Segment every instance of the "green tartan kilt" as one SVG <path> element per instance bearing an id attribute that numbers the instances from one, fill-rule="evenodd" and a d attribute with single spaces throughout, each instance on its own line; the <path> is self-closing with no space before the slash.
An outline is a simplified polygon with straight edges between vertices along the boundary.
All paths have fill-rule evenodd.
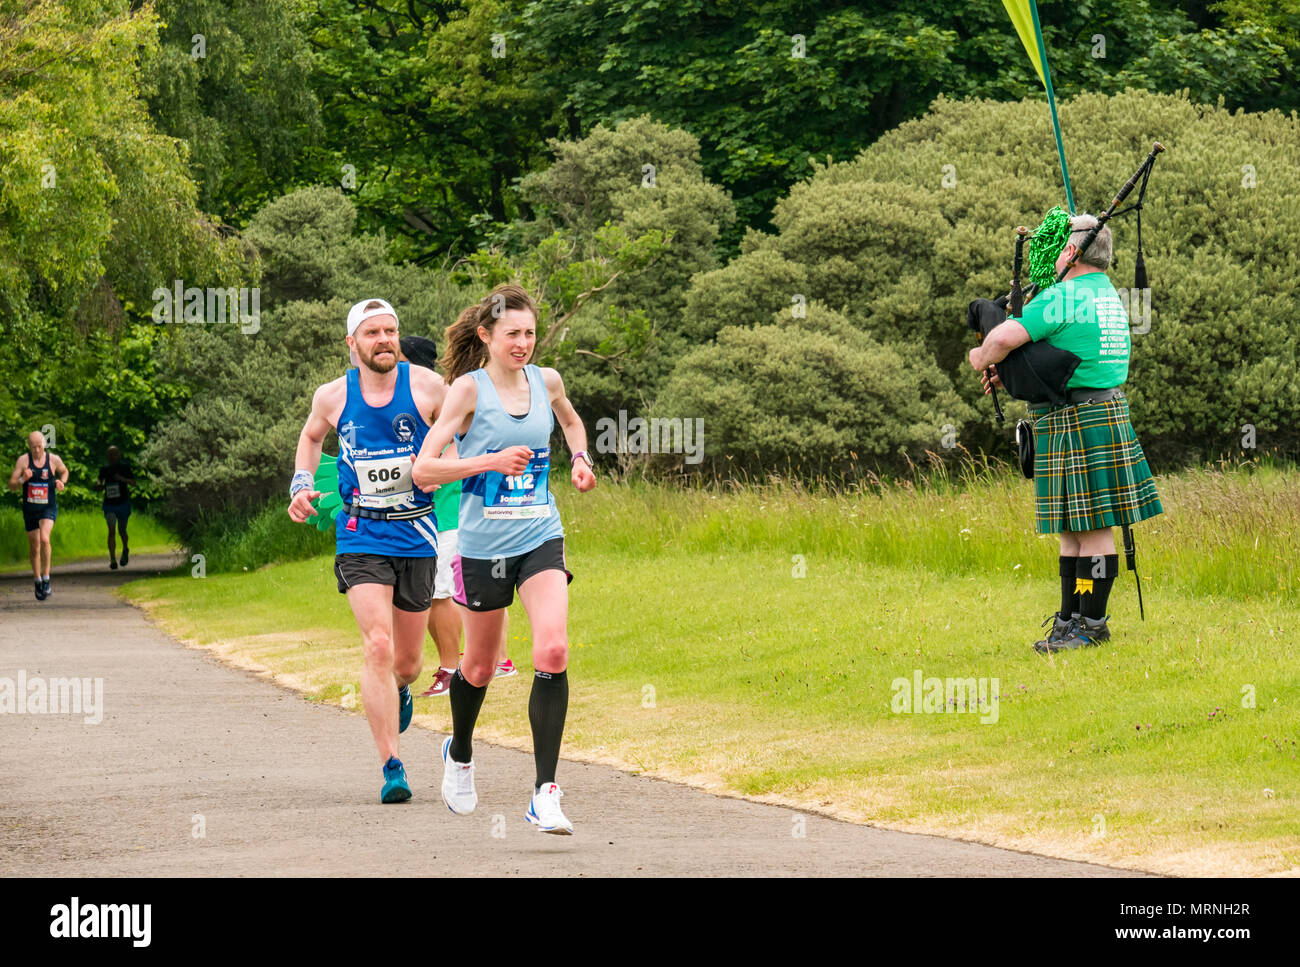
<path id="1" fill-rule="evenodd" d="M 1122 397 L 1114 400 L 1049 409 L 1045 407 L 1033 408 L 1035 448 L 1035 527 L 1039 533 L 1079 532 L 1139 522 L 1164 512 L 1149 467 L 1131 424 L 1127 400 Z"/>

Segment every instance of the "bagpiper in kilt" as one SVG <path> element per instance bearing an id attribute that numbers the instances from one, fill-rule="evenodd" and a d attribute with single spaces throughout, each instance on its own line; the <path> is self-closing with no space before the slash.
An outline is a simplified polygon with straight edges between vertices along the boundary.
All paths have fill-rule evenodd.
<path id="1" fill-rule="evenodd" d="M 1106 608 L 1119 565 L 1112 527 L 1129 525 L 1164 512 L 1148 464 L 1131 423 L 1128 405 L 1121 388 L 1127 378 L 1131 345 L 1128 316 L 1122 300 L 1105 273 L 1111 262 L 1112 242 L 1109 226 L 1103 225 L 1090 245 L 1085 240 L 1099 220 L 1088 214 L 1073 216 L 1055 209 L 1035 234 L 1030 246 L 1052 236 L 1053 223 L 1059 230 L 1051 249 L 1038 253 L 1039 266 L 1049 272 L 1046 287 L 1016 315 L 993 327 L 970 354 L 970 365 L 983 374 L 986 390 L 1001 383 L 993 366 L 1023 345 L 1043 341 L 1070 358 L 1072 371 L 1057 402 L 1031 406 L 1036 530 L 1060 535 L 1060 608 L 1043 623 L 1054 626 L 1046 638 L 1035 643 L 1036 650 L 1047 652 L 1100 644 L 1110 638 Z M 1051 282 L 1053 250 L 1058 282 Z"/>

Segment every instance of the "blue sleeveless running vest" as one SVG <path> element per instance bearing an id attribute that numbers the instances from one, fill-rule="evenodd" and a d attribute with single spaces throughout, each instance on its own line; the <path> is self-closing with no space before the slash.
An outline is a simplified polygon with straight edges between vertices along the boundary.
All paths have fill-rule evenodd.
<path id="1" fill-rule="evenodd" d="M 564 534 L 555 502 L 549 488 L 550 440 L 554 419 L 541 369 L 531 364 L 524 367 L 530 390 L 530 406 L 527 414 L 519 418 L 507 413 L 485 368 L 470 372 L 477 385 L 477 402 L 469 431 L 457 438 L 458 455 L 463 458 L 479 456 L 519 444 L 533 449 L 533 458 L 523 474 L 512 478 L 496 472 L 484 472 L 463 480 L 457 553 L 466 558 L 487 559 L 518 556 Z"/>
<path id="2" fill-rule="evenodd" d="M 349 503 L 356 499 L 362 507 L 374 509 L 416 508 L 431 505 L 431 496 L 415 487 L 411 475 L 412 457 L 418 453 L 429 427 L 417 408 L 410 389 L 409 363 L 399 361 L 396 387 L 388 405 L 373 408 L 363 399 L 356 367 L 346 373 L 346 400 L 338 422 L 339 451 L 338 472 L 340 496 Z M 399 557 L 434 557 L 437 552 L 437 533 L 434 515 L 408 520 L 382 520 L 351 517 L 345 509 L 335 514 L 336 553 L 367 553 Z"/>
<path id="3" fill-rule="evenodd" d="M 38 468 L 33 465 L 30 451 L 28 455 L 29 465 L 33 475 L 23 483 L 23 510 L 26 515 L 56 510 L 56 495 L 55 476 L 51 468 L 52 459 L 47 448 L 43 467 Z"/>

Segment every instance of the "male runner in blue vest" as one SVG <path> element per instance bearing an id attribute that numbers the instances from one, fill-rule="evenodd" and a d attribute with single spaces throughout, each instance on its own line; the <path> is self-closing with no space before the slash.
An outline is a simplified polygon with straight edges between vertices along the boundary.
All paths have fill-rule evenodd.
<path id="1" fill-rule="evenodd" d="M 409 685 L 421 674 L 423 641 L 434 581 L 437 543 L 431 498 L 412 484 L 411 463 L 443 402 L 447 385 L 435 372 L 400 361 L 397 314 L 387 302 L 375 298 L 355 304 L 347 316 L 347 344 L 357 357 L 358 367 L 316 390 L 298 445 L 288 516 L 300 523 L 316 513 L 310 502 L 321 495 L 312 486 L 327 431 L 337 429 L 339 442 L 339 489 L 345 505 L 336 518 L 336 575 L 339 591 L 346 594 L 362 635 L 364 651 L 361 691 L 365 711 L 383 766 L 382 803 L 405 802 L 412 794 L 398 752 L 398 734 L 408 727 L 413 708 Z"/>
<path id="2" fill-rule="evenodd" d="M 35 585 L 35 598 L 43 601 L 50 595 L 51 533 L 57 515 L 56 494 L 65 488 L 70 473 L 61 458 L 47 450 L 44 435 L 38 431 L 33 431 L 28 438 L 28 452 L 19 457 L 8 483 L 10 489 L 22 488 L 23 496 L 22 507 Z"/>

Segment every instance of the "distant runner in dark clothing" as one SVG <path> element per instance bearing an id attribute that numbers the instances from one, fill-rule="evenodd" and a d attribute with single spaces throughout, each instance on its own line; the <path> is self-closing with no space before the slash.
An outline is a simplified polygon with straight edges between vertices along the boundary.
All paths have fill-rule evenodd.
<path id="1" fill-rule="evenodd" d="M 104 490 L 103 510 L 107 525 L 107 545 L 110 557 L 110 569 L 117 569 L 118 565 L 116 554 L 116 534 L 120 532 L 122 547 L 121 563 L 123 567 L 129 563 L 127 524 L 131 511 L 129 488 L 135 481 L 128 463 L 121 460 L 118 448 L 112 445 L 107 452 L 108 464 L 99 469 L 97 485 Z"/>

